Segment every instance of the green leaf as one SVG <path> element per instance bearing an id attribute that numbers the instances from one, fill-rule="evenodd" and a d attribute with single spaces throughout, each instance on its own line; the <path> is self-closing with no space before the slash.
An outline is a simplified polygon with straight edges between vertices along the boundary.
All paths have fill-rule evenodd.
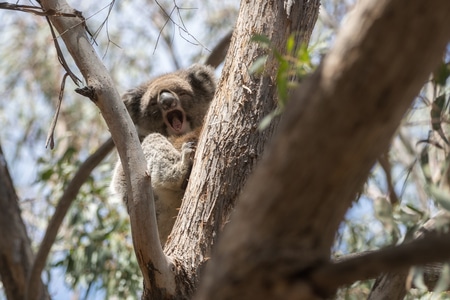
<path id="1" fill-rule="evenodd" d="M 295 40 L 293 35 L 290 35 L 288 39 L 287 38 L 286 47 L 287 53 L 290 55 L 292 55 L 294 51 L 295 44 Z"/>
<path id="2" fill-rule="evenodd" d="M 267 55 L 263 55 L 265 56 L 258 57 L 249 68 L 249 73 L 252 74 L 260 74 L 264 71 L 264 67 L 268 57 Z"/>
<path id="3" fill-rule="evenodd" d="M 428 151 L 429 153 L 429 147 L 427 146 L 425 146 L 422 150 L 420 154 L 420 163 L 423 174 L 426 180 L 426 182 L 430 183 L 432 182 L 431 177 L 431 172 L 429 162 Z"/>
<path id="4" fill-rule="evenodd" d="M 262 131 L 268 127 L 274 118 L 281 114 L 281 110 L 282 111 L 280 108 L 276 108 L 275 110 L 270 113 L 262 119 L 258 126 L 258 130 Z"/>
<path id="5" fill-rule="evenodd" d="M 309 64 L 311 62 L 309 49 L 308 48 L 306 45 L 302 44 L 297 53 L 297 58 L 299 62 L 303 63 L 307 63 Z"/>
<path id="6" fill-rule="evenodd" d="M 450 75 L 450 71 L 449 64 L 447 63 L 441 63 L 437 69 L 434 73 L 434 78 L 433 78 L 436 84 L 440 86 L 445 86 L 447 80 Z"/>
<path id="7" fill-rule="evenodd" d="M 266 48 L 270 48 L 271 46 L 271 42 L 269 38 L 267 36 L 263 35 L 256 34 L 252 36 L 251 41 L 257 42 L 258 43 Z"/>
<path id="8" fill-rule="evenodd" d="M 422 210 L 418 209 L 411 204 L 408 203 L 404 205 L 406 206 L 406 207 L 411 210 L 415 213 L 421 216 L 423 216 L 424 212 Z"/>
<path id="9" fill-rule="evenodd" d="M 382 221 L 389 221 L 389 222 L 393 221 L 393 210 L 392 205 L 386 198 L 380 197 L 375 199 L 374 204 L 374 208 L 376 216 L 376 217 Z"/>
<path id="10" fill-rule="evenodd" d="M 51 168 L 49 169 L 48 169 L 41 173 L 40 176 L 43 181 L 45 181 L 49 180 L 52 175 L 54 174 L 54 170 Z"/>
<path id="11" fill-rule="evenodd" d="M 273 118 L 274 118 L 272 114 L 272 113 L 264 117 L 258 126 L 258 130 L 262 131 L 263 130 L 267 128 L 270 124 Z"/>
<path id="12" fill-rule="evenodd" d="M 281 104 L 282 108 L 286 103 L 288 99 L 288 95 L 289 89 L 288 90 L 289 76 L 289 70 L 290 66 L 288 62 L 288 61 L 284 60 L 284 59 L 279 62 L 279 66 L 276 79 L 278 95 L 279 97 L 279 103 Z"/>
<path id="13" fill-rule="evenodd" d="M 450 211 L 450 194 L 446 191 L 434 185 L 428 185 L 428 190 L 430 194 L 440 205 L 440 206 L 448 211 Z"/>
<path id="14" fill-rule="evenodd" d="M 449 144 L 441 125 L 442 117 L 442 113 L 444 109 L 446 102 L 446 97 L 445 93 L 437 97 L 432 104 L 431 110 L 430 112 L 432 129 L 437 132 L 446 143 Z"/>

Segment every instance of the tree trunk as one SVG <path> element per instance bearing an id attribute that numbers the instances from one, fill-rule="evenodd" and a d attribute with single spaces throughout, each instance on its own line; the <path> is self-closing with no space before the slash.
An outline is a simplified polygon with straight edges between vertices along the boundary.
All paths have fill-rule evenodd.
<path id="1" fill-rule="evenodd" d="M 284 53 L 287 40 L 291 34 L 295 33 L 297 47 L 308 42 L 318 15 L 319 1 L 294 1 L 279 1 L 242 1 L 239 15 L 216 94 L 206 120 L 197 150 L 194 165 L 181 209 L 173 231 L 166 248 L 166 253 L 180 262 L 188 275 L 196 283 L 203 265 L 211 255 L 211 247 L 215 244 L 220 233 L 227 222 L 236 200 L 245 182 L 262 153 L 277 124 L 277 119 L 265 130 L 261 131 L 257 128 L 262 119 L 276 108 L 277 102 L 277 93 L 275 80 L 278 67 L 276 59 L 272 56 L 268 58 L 263 75 L 249 74 L 249 69 L 257 58 L 267 53 L 261 45 L 251 40 L 252 36 L 257 34 L 267 36 L 280 53 Z"/>
<path id="2" fill-rule="evenodd" d="M 446 0 L 420 1 L 398 0 L 360 1 L 361 6 L 339 34 L 334 47 L 326 57 L 318 70 L 295 91 L 288 104 L 277 136 L 270 144 L 260 165 L 250 179 L 240 197 L 233 216 L 224 231 L 209 264 L 199 291 L 199 299 L 315 299 L 332 295 L 340 283 L 338 277 L 327 277 L 319 270 L 329 264 L 330 252 L 338 227 L 378 156 L 386 150 L 400 121 L 429 74 L 437 65 L 450 37 L 450 28 L 441 25 L 450 17 L 450 2 Z"/>
<path id="3" fill-rule="evenodd" d="M 16 300 L 25 299 L 27 280 L 33 259 L 30 240 L 27 235 L 25 224 L 23 223 L 16 193 L 7 166 L 1 147 L 0 148 L 0 234 L 1 238 L 0 247 L 0 276 L 3 284 L 7 299 Z M 49 299 L 46 288 L 39 277 L 37 294 L 38 299 Z"/>

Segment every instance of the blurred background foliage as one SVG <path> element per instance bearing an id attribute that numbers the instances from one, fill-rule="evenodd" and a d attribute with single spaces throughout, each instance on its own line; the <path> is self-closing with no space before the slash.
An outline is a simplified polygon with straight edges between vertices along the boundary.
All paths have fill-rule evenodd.
<path id="1" fill-rule="evenodd" d="M 72 91 L 77 87 L 67 79 L 62 107 L 55 133 L 55 150 L 45 149 L 45 140 L 56 106 L 64 72 L 58 61 L 46 20 L 42 17 L 11 11 L 0 11 L 3 27 L 0 33 L 0 123 L 2 127 L 0 139 L 21 202 L 22 212 L 34 250 L 38 247 L 58 200 L 80 164 L 110 136 L 96 106 Z M 437 228 L 444 228 L 449 223 L 446 212 L 450 207 L 448 122 L 450 110 L 447 80 L 449 73 L 449 54 L 443 54 L 442 66 L 425 85 L 392 141 L 391 147 L 373 168 L 370 178 L 342 224 L 333 250 L 335 256 L 375 249 L 391 244 L 397 244 L 414 237 L 419 228 L 438 213 Z M 82 12 L 95 39 L 95 47 L 116 83 L 120 94 L 155 75 L 188 66 L 192 63 L 204 61 L 213 47 L 232 29 L 238 13 L 239 0 L 211 1 L 96 1 L 74 1 L 69 4 Z M 61 291 L 61 280 L 75 299 L 135 299 L 139 297 L 142 281 L 133 252 L 126 209 L 121 202 L 109 196 L 108 187 L 117 154 L 112 153 L 92 174 L 79 193 L 66 218 L 50 257 L 45 278 L 54 299 L 67 299 L 67 295 Z M 336 33 L 345 21 L 354 4 L 353 0 L 325 0 L 309 48 L 296 56 L 301 62 L 295 66 L 303 71 L 301 59 L 306 59 L 307 69 L 313 69 L 333 43 Z M 338 299 L 361 299 L 368 295 L 373 281 L 356 283 L 339 291 Z M 409 293 L 411 299 L 421 296 L 425 291 L 417 289 Z M 72 70 L 81 78 L 69 55 L 65 55 Z M 291 57 L 284 62 L 288 70 Z"/>

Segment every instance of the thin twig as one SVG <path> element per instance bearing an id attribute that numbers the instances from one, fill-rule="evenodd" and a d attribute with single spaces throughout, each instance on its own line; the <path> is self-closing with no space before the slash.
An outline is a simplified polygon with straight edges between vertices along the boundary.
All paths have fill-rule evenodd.
<path id="1" fill-rule="evenodd" d="M 54 149 L 54 132 L 58 118 L 61 106 L 65 88 L 66 77 L 70 74 L 66 73 L 63 77 L 61 83 L 60 90 L 57 107 L 47 136 L 46 143 L 46 148 L 50 145 L 50 149 Z"/>

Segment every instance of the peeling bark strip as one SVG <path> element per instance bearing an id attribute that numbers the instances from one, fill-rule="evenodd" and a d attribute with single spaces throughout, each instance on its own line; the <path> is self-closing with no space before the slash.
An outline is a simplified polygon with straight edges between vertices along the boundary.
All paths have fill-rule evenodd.
<path id="1" fill-rule="evenodd" d="M 336 231 L 352 201 L 366 178 L 377 157 L 386 150 L 401 119 L 429 74 L 437 65 L 450 37 L 450 27 L 443 26 L 450 17 L 450 0 L 417 1 L 400 0 L 362 1 L 361 6 L 337 38 L 336 43 L 315 74 L 293 93 L 277 135 L 241 196 L 235 212 L 218 245 L 205 276 L 206 282 L 201 286 L 198 299 L 318 299 L 331 288 L 307 276 L 323 262 L 328 260 Z M 306 274 L 293 280 L 290 274 Z"/>

